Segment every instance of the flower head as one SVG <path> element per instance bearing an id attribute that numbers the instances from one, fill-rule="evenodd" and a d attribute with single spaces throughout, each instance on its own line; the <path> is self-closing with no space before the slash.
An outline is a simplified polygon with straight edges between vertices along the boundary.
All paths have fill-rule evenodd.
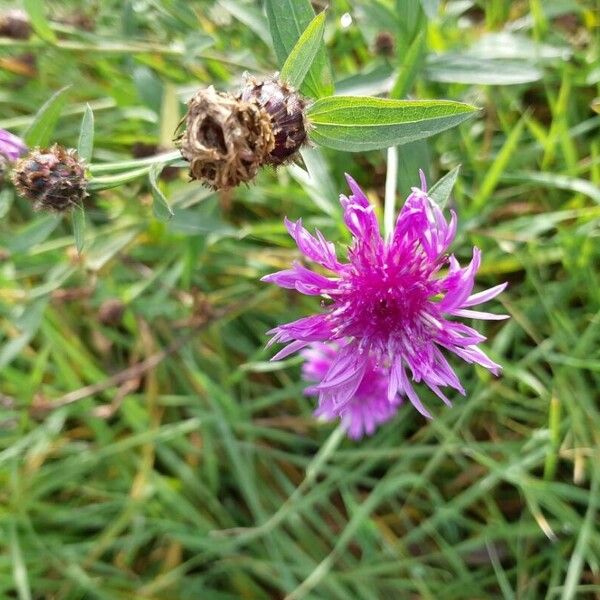
<path id="1" fill-rule="evenodd" d="M 18 137 L 3 129 L 0 129 L 0 155 L 4 157 L 9 161 L 15 161 L 28 150 L 24 142 Z"/>
<path id="2" fill-rule="evenodd" d="M 464 390 L 456 374 L 444 355 L 444 350 L 455 354 L 467 362 L 480 364 L 498 376 L 500 369 L 478 346 L 486 337 L 455 318 L 502 319 L 506 316 L 471 310 L 473 306 L 494 298 L 506 287 L 502 284 L 481 292 L 473 293 L 474 279 L 480 264 L 480 251 L 474 247 L 472 259 L 466 267 L 461 268 L 456 258 L 447 251 L 456 234 L 456 215 L 452 212 L 450 222 L 446 220 L 441 210 L 426 193 L 426 183 L 421 172 L 422 187 L 413 189 L 401 211 L 389 240 L 382 239 L 373 207 L 354 180 L 347 176 L 352 195 L 341 197 L 345 222 L 353 238 L 345 263 L 338 261 L 334 246 L 317 231 L 313 237 L 300 222 L 285 221 L 288 231 L 306 257 L 333 274 L 329 277 L 309 269 L 296 261 L 291 268 L 266 276 L 262 280 L 309 295 L 321 296 L 330 302 L 323 312 L 279 326 L 269 332 L 273 336 L 270 343 L 281 342 L 287 344 L 272 360 L 280 359 L 314 342 L 338 342 L 339 348 L 314 389 L 319 395 L 319 410 L 326 414 L 344 417 L 350 407 L 360 402 L 358 393 L 366 378 L 372 379 L 373 372 L 384 373 L 386 385 L 385 397 L 392 406 L 398 404 L 398 395 L 406 396 L 417 410 L 426 417 L 431 416 L 415 391 L 412 382 L 424 382 L 445 404 L 451 404 L 441 388 L 450 387 L 464 395 Z"/>
<path id="3" fill-rule="evenodd" d="M 179 139 L 182 157 L 190 163 L 190 178 L 199 180 L 215 190 L 227 189 L 252 180 L 276 144 L 269 115 L 258 104 L 239 100 L 229 93 L 218 92 L 212 87 L 199 90 L 188 102 L 188 112 L 185 118 L 185 128 Z"/>
<path id="4" fill-rule="evenodd" d="M 51 148 L 35 148 L 15 164 L 12 174 L 12 180 L 18 192 L 24 197 L 32 201 L 35 209 L 57 212 L 63 212 L 81 203 L 87 196 L 87 182 L 84 163 L 79 159 L 77 152 L 73 149 L 67 149 L 55 143 Z"/>
<path id="5" fill-rule="evenodd" d="M 373 358 L 369 357 L 363 378 L 348 402 L 341 406 L 335 406 L 329 397 L 325 397 L 314 414 L 327 420 L 334 420 L 340 418 L 348 433 L 352 439 L 360 439 L 365 434 L 369 435 L 373 434 L 377 426 L 392 418 L 401 402 L 401 397 L 397 395 L 390 402 L 387 397 L 388 379 L 386 370 L 376 364 Z M 339 344 L 314 343 L 300 352 L 305 360 L 302 369 L 304 378 L 308 381 L 317 383 L 323 380 L 327 374 L 339 351 Z M 304 391 L 308 395 L 319 395 L 318 386 L 310 386 Z"/>

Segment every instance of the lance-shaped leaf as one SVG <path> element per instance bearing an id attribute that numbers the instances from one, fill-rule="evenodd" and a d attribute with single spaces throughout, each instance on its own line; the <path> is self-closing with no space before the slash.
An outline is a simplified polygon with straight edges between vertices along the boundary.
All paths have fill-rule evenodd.
<path id="1" fill-rule="evenodd" d="M 85 213 L 83 205 L 79 204 L 72 209 L 72 215 L 73 231 L 76 249 L 79 255 L 82 251 L 85 243 Z"/>
<path id="2" fill-rule="evenodd" d="M 315 13 L 309 0 L 266 0 L 266 10 L 278 64 L 283 65 L 304 31 L 314 18 Z M 333 93 L 332 77 L 329 64 L 325 49 L 321 44 L 304 80 L 301 89 L 306 95 L 317 98 Z"/>
<path id="3" fill-rule="evenodd" d="M 174 212 L 169 205 L 167 200 L 160 188 L 158 182 L 158 178 L 164 166 L 164 164 L 156 164 L 151 167 L 149 173 L 149 180 L 151 187 L 153 198 L 153 212 L 156 218 L 161 221 L 167 221 L 174 216 Z"/>
<path id="4" fill-rule="evenodd" d="M 66 101 L 66 93 L 71 86 L 66 86 L 58 91 L 40 108 L 35 116 L 33 121 L 24 136 L 24 140 L 29 147 L 38 146 L 46 146 L 50 140 L 56 124 L 59 118 Z"/>
<path id="5" fill-rule="evenodd" d="M 313 19 L 302 34 L 287 58 L 280 72 L 280 78 L 298 89 L 304 80 L 318 52 L 321 47 L 325 25 L 325 12 L 322 12 Z"/>
<path id="6" fill-rule="evenodd" d="M 311 126 L 310 138 L 315 143 L 335 149 L 355 152 L 385 148 L 410 142 L 431 136 L 457 125 L 472 116 L 478 109 L 470 105 L 446 100 L 431 100 L 417 101 L 362 97 L 341 96 L 323 98 L 315 102 L 306 113 Z"/>
<path id="7" fill-rule="evenodd" d="M 428 192 L 429 197 L 435 201 L 441 208 L 444 208 L 448 201 L 459 174 L 460 169 L 460 165 L 455 167 L 440 179 L 432 186 Z"/>
<path id="8" fill-rule="evenodd" d="M 79 157 L 87 163 L 89 163 L 92 157 L 94 138 L 94 116 L 91 107 L 87 104 L 82 120 L 77 148 Z"/>

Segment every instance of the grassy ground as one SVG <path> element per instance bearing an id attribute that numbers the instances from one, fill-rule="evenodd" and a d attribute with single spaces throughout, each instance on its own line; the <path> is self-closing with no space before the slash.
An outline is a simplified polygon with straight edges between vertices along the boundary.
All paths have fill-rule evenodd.
<path id="1" fill-rule="evenodd" d="M 477 118 L 433 139 L 400 148 L 399 186 L 403 193 L 418 181 L 417 168 L 426 168 L 432 181 L 462 163 L 453 201 L 461 219 L 456 254 L 466 257 L 474 243 L 483 249 L 482 287 L 510 281 L 502 300 L 509 322 L 476 325 L 489 336 L 486 348 L 505 370 L 498 381 L 482 370 L 457 365 L 468 395 L 449 410 L 422 392 L 436 419 L 427 423 L 408 405 L 373 437 L 356 444 L 311 416 L 312 400 L 303 396 L 297 358 L 269 364 L 265 330 L 315 310 L 317 301 L 261 284 L 258 279 L 297 256 L 281 225 L 283 215 L 304 220 L 345 244 L 335 198 L 346 189 L 342 173 L 349 170 L 374 198 L 383 198 L 385 152 L 356 155 L 314 150 L 315 180 L 308 182 L 299 170 L 262 173 L 254 186 L 216 195 L 186 181 L 184 172 L 161 184 L 177 215 L 166 225 L 152 217 L 150 189 L 144 179 L 92 195 L 87 213 L 87 243 L 81 257 L 74 251 L 70 220 L 36 214 L 8 188 L 0 192 L 0 402 L 0 598 L 102 599 L 385 598 L 463 599 L 467 598 L 572 599 L 600 597 L 599 484 L 600 390 L 600 117 L 592 110 L 600 78 L 597 3 L 490 0 L 485 2 L 448 2 L 427 28 L 427 53 L 459 52 L 487 40 L 470 54 L 429 63 L 416 75 L 413 96 L 471 101 L 485 109 Z M 22 133 L 39 106 L 64 85 L 73 84 L 54 138 L 74 146 L 86 102 L 94 109 L 96 125 L 95 163 L 128 160 L 141 144 L 169 146 L 178 108 L 196 87 L 212 83 L 223 89 L 236 84 L 244 70 L 261 75 L 275 69 L 267 24 L 254 3 L 102 0 L 85 7 L 90 32 L 72 19 L 80 2 L 45 3 L 59 42 L 0 40 L 0 126 Z M 390 86 L 389 75 L 403 57 L 402 9 L 392 19 L 386 10 L 394 2 L 331 1 L 326 40 L 339 88 L 374 94 Z M 394 33 L 397 53 L 388 59 L 373 53 L 375 35 L 384 28 Z M 344 29 L 339 20 L 349 10 L 355 21 Z"/>

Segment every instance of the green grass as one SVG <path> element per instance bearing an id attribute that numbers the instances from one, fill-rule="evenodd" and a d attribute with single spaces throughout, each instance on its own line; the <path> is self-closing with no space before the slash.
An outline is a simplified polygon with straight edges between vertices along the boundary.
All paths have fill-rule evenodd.
<path id="1" fill-rule="evenodd" d="M 345 191 L 344 170 L 353 174 L 373 198 L 384 198 L 385 151 L 350 155 L 328 150 L 310 158 L 321 168 L 316 182 L 306 183 L 295 170 L 264 171 L 254 185 L 217 195 L 186 181 L 185 173 L 159 184 L 176 213 L 168 225 L 153 218 L 151 190 L 145 177 L 92 195 L 86 213 L 86 243 L 81 257 L 74 250 L 70 219 L 36 214 L 7 187 L 0 194 L 0 549 L 0 598 L 39 599 L 369 599 L 426 598 L 589 599 L 600 597 L 600 404 L 600 143 L 600 117 L 591 107 L 599 92 L 598 12 L 594 2 L 496 0 L 474 3 L 461 22 L 451 1 L 427 27 L 427 53 L 458 52 L 493 32 L 512 31 L 512 42 L 499 45 L 520 52 L 503 77 L 529 74 L 534 80 L 502 86 L 457 83 L 465 73 L 450 72 L 451 82 L 434 82 L 423 65 L 416 75 L 411 96 L 472 102 L 485 110 L 475 119 L 431 139 L 400 148 L 399 188 L 403 194 L 418 181 L 418 167 L 428 170 L 431 183 L 458 164 L 462 165 L 452 201 L 461 221 L 455 253 L 464 259 L 475 244 L 484 250 L 480 288 L 508 280 L 509 288 L 499 299 L 510 321 L 478 325 L 488 337 L 486 349 L 505 369 L 500 379 L 454 360 L 468 394 L 448 410 L 420 389 L 435 419 L 426 423 L 409 405 L 372 437 L 355 444 L 312 416 L 313 400 L 304 396 L 297 357 L 272 365 L 264 334 L 270 327 L 316 310 L 319 301 L 259 283 L 259 277 L 289 263 L 297 255 L 281 224 L 285 214 L 346 243 L 335 196 Z M 172 111 L 199 86 L 233 87 L 245 69 L 258 75 L 276 69 L 266 21 L 253 2 L 102 1 L 88 9 L 96 24 L 92 33 L 56 21 L 74 12 L 77 2 L 44 3 L 59 42 L 0 40 L 0 125 L 22 134 L 41 105 L 59 88 L 72 84 L 53 139 L 75 147 L 87 102 L 96 120 L 93 164 L 130 160 L 135 142 L 170 146 Z M 390 2 L 331 0 L 325 37 L 336 81 L 384 89 L 401 57 L 379 58 L 372 51 L 376 31 L 390 27 Z M 120 324 L 102 324 L 98 313 L 105 300 L 117 298 L 126 306 Z M 516 47 L 521 38 L 542 43 L 546 57 L 536 62 L 531 49 Z M 36 75 L 18 57 L 27 52 L 36 56 Z M 340 27 L 340 15 L 350 10 L 356 20 L 347 30 Z M 489 49 L 475 53 L 478 61 L 493 60 Z M 409 45 L 397 38 L 399 55 Z M 480 72 L 494 71 L 483 61 Z"/>

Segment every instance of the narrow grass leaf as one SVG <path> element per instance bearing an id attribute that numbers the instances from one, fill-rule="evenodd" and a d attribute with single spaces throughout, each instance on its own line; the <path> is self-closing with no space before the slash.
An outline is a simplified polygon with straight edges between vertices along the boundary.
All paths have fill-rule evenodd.
<path id="1" fill-rule="evenodd" d="M 304 31 L 314 18 L 315 13 L 309 0 L 266 0 L 266 10 L 278 64 L 283 65 Z M 320 47 L 300 89 L 309 96 L 317 98 L 331 94 L 333 90 L 332 78 L 329 63 L 324 47 Z"/>
<path id="2" fill-rule="evenodd" d="M 52 43 L 56 43 L 56 37 L 44 13 L 44 8 L 46 3 L 41 0 L 24 0 L 23 5 L 30 19 L 32 27 L 39 37 L 45 41 Z"/>
<path id="3" fill-rule="evenodd" d="M 149 171 L 149 181 L 151 186 L 153 198 L 153 213 L 157 219 L 164 222 L 170 220 L 174 215 L 174 213 L 170 207 L 166 198 L 162 191 L 160 189 L 158 183 L 158 178 L 165 164 L 154 164 Z"/>
<path id="4" fill-rule="evenodd" d="M 245 25 L 252 31 L 267 45 L 271 46 L 271 37 L 262 12 L 259 8 L 239 0 L 218 0 L 218 4 L 226 10 L 235 18 Z"/>
<path id="5" fill-rule="evenodd" d="M 424 72 L 428 80 L 439 82 L 488 85 L 512 85 L 528 83 L 540 80 L 543 75 L 542 70 L 527 61 L 519 60 L 490 60 L 463 54 L 450 53 L 430 59 Z"/>
<path id="6" fill-rule="evenodd" d="M 510 174 L 502 174 L 501 181 L 513 182 L 532 183 L 532 184 L 555 189 L 565 190 L 586 195 L 595 202 L 600 204 L 600 189 L 592 183 L 584 179 L 558 174 L 543 172 L 518 172 Z"/>
<path id="7" fill-rule="evenodd" d="M 421 5 L 428 19 L 432 20 L 436 18 L 439 10 L 440 0 L 420 0 Z"/>
<path id="8" fill-rule="evenodd" d="M 30 126 L 24 136 L 24 140 L 29 147 L 38 146 L 46 146 L 49 142 L 51 138 L 56 124 L 59 118 L 67 99 L 66 93 L 71 86 L 65 86 L 52 95 L 42 106 L 36 114 Z"/>
<path id="9" fill-rule="evenodd" d="M 431 100 L 417 101 L 362 97 L 345 96 L 323 98 L 314 103 L 306 113 L 312 128 L 310 135 L 312 141 L 318 144 L 339 150 L 355 152 L 385 148 L 428 137 L 455 126 L 472 116 L 478 110 L 470 105 L 444 100 Z"/>
<path id="10" fill-rule="evenodd" d="M 425 31 L 421 31 L 413 41 L 410 46 L 402 61 L 399 73 L 390 93 L 391 98 L 401 99 L 408 93 L 419 70 L 425 53 L 425 39 L 426 41 Z"/>
<path id="11" fill-rule="evenodd" d="M 517 150 L 526 120 L 522 118 L 513 129 L 510 133 L 486 174 L 479 190 L 473 200 L 473 206 L 478 209 L 482 208 L 494 191 L 498 183 L 510 160 Z"/>
<path id="12" fill-rule="evenodd" d="M 597 525 L 596 516 L 599 497 L 600 479 L 600 472 L 594 462 L 593 469 L 593 476 L 591 488 L 589 494 L 589 501 L 583 523 L 579 529 L 577 541 L 568 567 L 565 583 L 562 591 L 561 600 L 571 600 L 578 597 L 578 583 L 580 579 L 585 559 L 592 537 L 597 529 Z M 590 562 L 595 563 L 594 558 Z"/>
<path id="13" fill-rule="evenodd" d="M 17 589 L 19 600 L 31 600 L 32 597 L 29 584 L 27 570 L 27 566 L 22 553 L 18 537 L 16 524 L 14 520 L 10 524 L 10 543 L 12 567 L 14 583 Z"/>
<path id="14" fill-rule="evenodd" d="M 325 26 L 325 12 L 322 12 L 314 18 L 304 31 L 291 51 L 282 67 L 280 74 L 280 78 L 294 87 L 299 88 L 308 72 L 319 50 L 322 46 L 323 37 Z"/>
<path id="15" fill-rule="evenodd" d="M 92 157 L 94 138 L 94 116 L 91 107 L 87 104 L 82 120 L 79 137 L 77 150 L 80 158 L 86 162 L 89 163 Z"/>

